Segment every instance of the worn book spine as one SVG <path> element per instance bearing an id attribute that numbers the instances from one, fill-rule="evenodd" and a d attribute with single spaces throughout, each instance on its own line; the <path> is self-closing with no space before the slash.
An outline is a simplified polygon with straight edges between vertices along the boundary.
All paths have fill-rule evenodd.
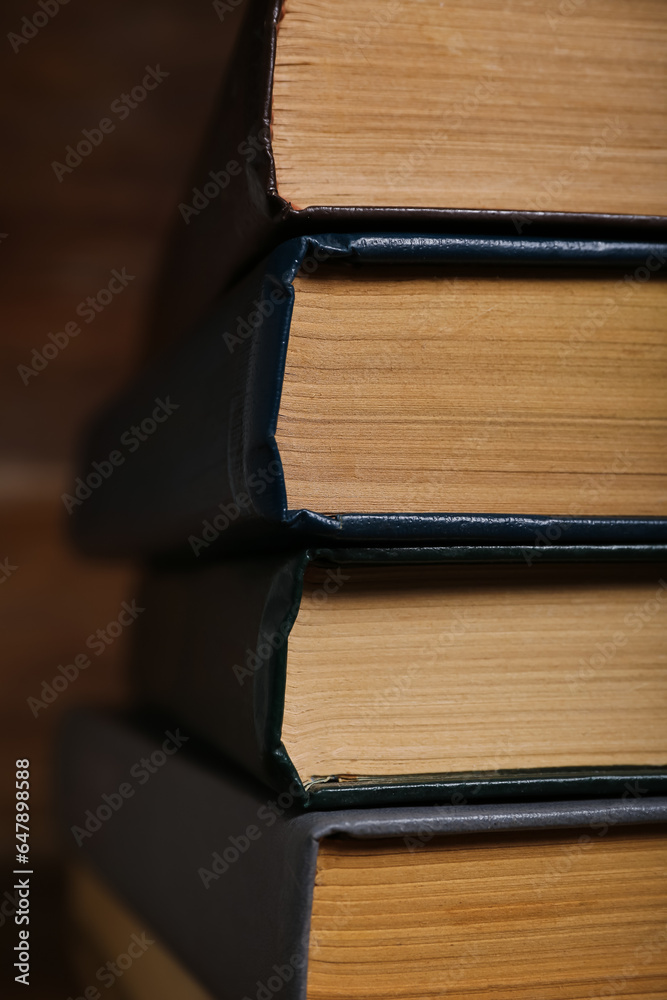
<path id="1" fill-rule="evenodd" d="M 619 795 L 627 781 L 638 781 L 653 794 L 667 794 L 666 768 L 632 766 L 497 770 L 483 773 L 414 774 L 377 777 L 328 776 L 316 781 L 300 778 L 282 742 L 282 729 L 289 634 L 298 612 L 305 569 L 314 562 L 328 567 L 334 579 L 354 564 L 513 563 L 525 566 L 529 574 L 531 561 L 610 562 L 667 559 L 667 546 L 641 547 L 626 546 L 594 547 L 573 546 L 540 550 L 500 548 L 305 550 L 297 554 L 246 557 L 188 571 L 162 568 L 146 577 L 141 603 L 145 610 L 135 627 L 131 672 L 136 691 L 146 706 L 159 708 L 165 715 L 204 737 L 210 744 L 277 792 L 291 790 L 305 809 L 395 804 L 470 801 L 478 802 L 521 801 Z"/>
<path id="2" fill-rule="evenodd" d="M 667 518 L 514 516 L 456 511 L 414 514 L 409 511 L 383 514 L 345 513 L 332 517 L 308 510 L 289 510 L 275 435 L 294 295 L 293 280 L 302 264 L 315 267 L 326 261 L 344 264 L 445 264 L 511 266 L 541 264 L 622 269 L 644 261 L 653 253 L 667 259 L 667 244 L 529 239 L 474 238 L 447 236 L 359 234 L 343 236 L 325 235 L 294 240 L 282 245 L 219 303 L 197 333 L 153 362 L 99 420 L 91 435 L 77 481 L 63 498 L 76 542 L 91 554 L 145 556 L 168 554 L 194 559 L 242 548 L 318 544 L 514 544 L 649 543 L 667 540 Z M 145 422 L 151 433 L 140 431 Z"/>

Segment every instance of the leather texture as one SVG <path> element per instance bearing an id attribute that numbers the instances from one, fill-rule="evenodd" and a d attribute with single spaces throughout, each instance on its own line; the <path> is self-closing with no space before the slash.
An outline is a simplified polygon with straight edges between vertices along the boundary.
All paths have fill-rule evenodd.
<path id="1" fill-rule="evenodd" d="M 193 331 L 206 315 L 217 296 L 282 241 L 323 232 L 342 233 L 353 231 L 446 233 L 516 239 L 515 211 L 353 206 L 347 207 L 315 206 L 296 209 L 278 195 L 270 136 L 272 91 L 277 27 L 282 9 L 282 0 L 245 0 L 241 5 L 226 5 L 224 31 L 235 36 L 230 57 L 221 68 L 223 82 L 218 107 L 182 201 L 190 205 L 193 189 L 210 182 L 210 172 L 220 172 L 232 161 L 242 169 L 199 214 L 176 224 L 156 301 L 151 343 L 153 350 L 172 344 L 180 337 Z M 531 235 L 550 238 L 667 241 L 667 221 L 664 217 L 597 214 L 522 212 L 520 218 L 530 224 Z"/>
<path id="2" fill-rule="evenodd" d="M 293 278 L 303 263 L 329 261 L 331 266 L 378 264 L 436 265 L 454 262 L 498 268 L 536 265 L 602 267 L 621 273 L 654 253 L 667 257 L 667 244 L 620 241 L 572 241 L 393 234 L 326 235 L 300 238 L 281 245 L 240 284 L 220 300 L 200 330 L 152 363 L 98 421 L 81 468 L 82 479 L 120 448 L 123 461 L 87 498 L 76 502 L 71 520 L 75 538 L 84 549 L 94 554 L 194 557 L 205 558 L 242 548 L 320 544 L 513 544 L 658 543 L 667 541 L 667 518 L 641 518 L 512 516 L 486 512 L 454 512 L 366 514 L 352 511 L 332 518 L 307 510 L 288 510 L 275 434 L 294 295 Z M 157 401 L 168 400 L 176 409 L 134 452 L 122 448 L 127 430 L 150 417 Z"/>
<path id="3" fill-rule="evenodd" d="M 59 819 L 65 844 L 79 860 L 85 859 L 203 985 L 221 1000 L 255 1000 L 273 977 L 279 976 L 281 1000 L 306 1000 L 307 955 L 318 845 L 325 837 L 395 838 L 537 829 L 572 828 L 574 837 L 584 828 L 601 837 L 611 826 L 664 823 L 667 818 L 667 799 L 649 797 L 632 787 L 616 799 L 557 803 L 438 806 L 308 813 L 293 810 L 289 796 L 277 798 L 223 770 L 192 737 L 143 783 L 133 777 L 139 762 L 159 750 L 165 733 L 148 733 L 122 718 L 93 712 L 79 712 L 69 718 L 59 743 Z M 130 783 L 135 792 L 89 836 L 78 835 L 82 846 L 77 847 L 72 828 L 85 829 L 86 813 L 94 813 L 123 784 Z M 227 867 L 214 872 L 215 853 Z"/>
<path id="4" fill-rule="evenodd" d="M 656 562 L 667 568 L 666 546 L 567 546 L 538 549 L 500 547 L 307 549 L 296 553 L 248 556 L 192 569 L 157 568 L 146 577 L 139 604 L 146 609 L 135 625 L 131 675 L 138 698 L 144 705 L 161 710 L 168 722 L 179 722 L 278 793 L 291 787 L 306 810 L 414 803 L 533 801 L 620 795 L 627 781 L 638 782 L 651 794 L 667 794 L 667 760 L 664 767 L 576 768 L 384 776 L 303 783 L 281 741 L 289 632 L 299 611 L 305 569 L 312 562 L 332 567 L 438 563 L 516 563 L 529 575 L 535 563 L 571 562 L 575 579 L 580 579 L 582 564 L 651 561 L 651 574 L 660 574 Z"/>

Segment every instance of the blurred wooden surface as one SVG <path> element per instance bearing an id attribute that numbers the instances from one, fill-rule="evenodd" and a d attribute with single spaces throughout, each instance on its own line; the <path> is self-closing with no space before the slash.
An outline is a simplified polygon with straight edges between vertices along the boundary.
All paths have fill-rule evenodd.
<path id="1" fill-rule="evenodd" d="M 3 697 L 0 706 L 0 832 L 1 840 L 0 897 L 12 884 L 14 761 L 23 756 L 32 759 L 31 841 L 36 872 L 43 872 L 37 910 L 33 996 L 77 996 L 57 962 L 62 950 L 48 929 L 60 924 L 55 890 L 59 839 L 53 819 L 53 738 L 64 713 L 78 702 L 115 702 L 127 694 L 123 674 L 127 634 L 120 637 L 50 705 L 35 717 L 28 704 L 57 673 L 57 668 L 86 650 L 86 638 L 118 616 L 120 601 L 134 597 L 135 571 L 130 565 L 86 562 L 70 550 L 64 532 L 67 514 L 59 496 L 67 486 L 82 429 L 92 412 L 125 381 L 138 357 L 160 254 L 170 228 L 180 223 L 178 209 L 215 94 L 229 32 L 207 0 L 97 0 L 94 4 L 68 3 L 15 52 L 7 36 L 41 8 L 24 0 L 5 0 L 0 17 L 4 49 L 0 63 L 0 104 L 3 123 L 3 180 L 0 198 L 0 291 L 3 301 L 0 380 L 0 559 L 16 567 L 0 586 Z M 60 183 L 51 165 L 108 115 L 117 127 Z M 70 321 L 78 321 L 82 332 L 25 385 L 17 369 Z M 76 305 L 107 285 L 113 268 L 136 276 L 89 325 L 76 316 Z M 170 75 L 122 120 L 108 111 L 112 102 L 141 83 L 147 66 L 158 66 Z M 24 995 L 12 981 L 10 952 L 17 939 L 12 919 L 0 923 L 2 996 Z"/>

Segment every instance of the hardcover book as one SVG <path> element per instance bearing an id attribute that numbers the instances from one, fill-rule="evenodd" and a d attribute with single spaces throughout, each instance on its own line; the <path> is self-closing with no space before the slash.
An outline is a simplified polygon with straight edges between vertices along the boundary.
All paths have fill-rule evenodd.
<path id="1" fill-rule="evenodd" d="M 82 712 L 70 719 L 62 740 L 61 822 L 79 862 L 87 863 L 192 978 L 214 996 L 259 1000 L 278 994 L 285 1000 L 381 1000 L 398 996 L 410 1000 L 441 996 L 501 1000 L 540 996 L 544 1000 L 578 1000 L 583 996 L 661 997 L 667 977 L 665 864 L 667 799 L 649 797 L 632 785 L 614 800 L 493 806 L 458 805 L 307 813 L 293 811 L 289 795 L 274 796 L 214 768 L 197 754 L 194 739 L 160 767 L 142 787 L 131 787 L 128 778 L 135 761 L 159 754 L 160 741 L 121 721 Z"/>
<path id="2" fill-rule="evenodd" d="M 162 345 L 198 323 L 222 288 L 280 241 L 306 234 L 358 230 L 595 238 L 663 238 L 667 188 L 667 22 L 663 0 L 590 0 L 586 3 L 512 0 L 420 0 L 419 4 L 389 0 L 381 8 L 372 0 L 246 0 L 214 4 L 230 43 L 219 107 L 201 156 L 179 206 L 172 248 L 157 301 L 153 341 Z"/>
<path id="3" fill-rule="evenodd" d="M 197 334 L 154 361 L 99 421 L 74 488 L 63 497 L 79 543 L 94 553 L 207 555 L 241 546 L 325 544 L 651 542 L 665 539 L 667 501 L 666 284 L 662 277 L 667 245 L 647 243 L 379 235 L 329 236 L 299 239 L 283 245 L 221 301 Z"/>
<path id="4" fill-rule="evenodd" d="M 213 745 L 277 791 L 292 790 L 307 808 L 451 800 L 498 801 L 616 795 L 631 778 L 653 793 L 667 791 L 667 547 L 559 547 L 541 550 L 501 548 L 308 550 L 295 554 L 247 557 L 188 571 L 159 569 L 148 576 L 140 602 L 145 610 L 135 626 L 132 675 L 138 697 Z"/>
<path id="5" fill-rule="evenodd" d="M 70 715 L 59 740 L 59 815 L 74 861 L 70 885 L 79 967 L 92 992 L 116 982 L 128 996 L 300 1000 L 571 1000 L 607 996 L 662 1000 L 667 979 L 667 392 L 667 216 L 667 18 L 662 0 L 472 0 L 245 0 L 215 1 L 227 50 L 221 106 L 185 196 L 163 274 L 145 368 L 97 421 L 72 490 L 62 496 L 77 544 L 89 554 L 140 557 L 146 568 L 131 656 L 133 714 L 80 711 Z"/>

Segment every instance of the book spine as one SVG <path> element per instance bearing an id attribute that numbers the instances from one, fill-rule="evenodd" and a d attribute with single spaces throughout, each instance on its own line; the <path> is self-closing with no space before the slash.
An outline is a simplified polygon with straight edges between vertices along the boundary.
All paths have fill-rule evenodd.
<path id="1" fill-rule="evenodd" d="M 289 791 L 294 798 L 305 795 L 296 772 L 280 741 L 285 687 L 287 639 L 298 608 L 305 557 L 289 555 L 231 561 L 191 572 L 156 571 L 146 578 L 140 603 L 146 609 L 138 621 L 130 666 L 137 692 L 144 705 L 159 708 L 169 720 L 178 720 L 188 733 L 197 733 L 228 758 L 278 792 Z"/>
<path id="2" fill-rule="evenodd" d="M 340 836 L 362 839 L 446 836 L 519 830 L 593 827 L 598 832 L 617 825 L 663 824 L 667 818 L 667 799 L 634 797 L 561 803 L 426 806 L 299 813 L 288 793 L 278 796 L 250 783 L 241 783 L 221 767 L 211 768 L 204 748 L 194 740 L 171 732 L 144 733 L 118 717 L 80 711 L 70 716 L 60 742 L 59 763 L 60 823 L 70 850 L 91 864 L 131 909 L 215 996 L 259 1000 L 279 991 L 270 984 L 278 981 L 282 1000 L 305 1000 L 312 903 L 319 841 Z"/>
<path id="3" fill-rule="evenodd" d="M 275 436 L 294 296 L 293 279 L 301 264 L 312 271 L 323 261 L 419 263 L 483 262 L 621 267 L 646 258 L 650 251 L 667 257 L 667 245 L 527 240 L 433 238 L 421 236 L 324 235 L 284 243 L 219 303 L 198 332 L 153 365 L 100 421 L 90 442 L 85 467 L 77 481 L 87 498 L 72 500 L 73 532 L 81 547 L 93 554 L 168 554 L 199 558 L 265 544 L 282 545 L 385 543 L 394 538 L 409 544 L 458 543 L 539 545 L 601 543 L 649 544 L 667 541 L 667 518 L 561 517 L 498 515 L 491 512 L 343 514 L 333 517 L 306 510 L 288 511 L 282 466 Z M 123 452 L 120 446 L 148 419 L 154 430 Z M 110 469 L 112 451 L 119 463 L 108 482 L 101 482 L 96 463 Z M 101 488 L 90 489 L 86 484 L 92 474 Z M 159 425 L 151 419 L 160 408 Z"/>
<path id="4" fill-rule="evenodd" d="M 72 495 L 72 531 L 75 542 L 87 553 L 105 555 L 139 552 L 149 556 L 164 553 L 201 558 L 252 538 L 258 544 L 284 516 L 286 505 L 282 467 L 274 437 L 293 299 L 292 279 L 304 249 L 299 240 L 273 255 L 218 305 L 195 335 L 154 362 L 98 420 L 90 436 Z M 102 462 L 112 473 L 92 489 L 87 485 Z"/>
<path id="5" fill-rule="evenodd" d="M 667 225 L 665 217 L 558 212 L 424 208 L 353 206 L 307 206 L 297 209 L 283 199 L 277 190 L 271 139 L 272 94 L 277 31 L 284 0 L 244 0 L 243 5 L 221 4 L 218 14 L 224 21 L 225 45 L 223 84 L 217 108 L 182 202 L 158 289 L 150 342 L 152 351 L 171 343 L 205 316 L 216 296 L 282 241 L 324 232 L 341 233 L 362 229 L 379 233 L 430 233 L 435 240 L 444 233 L 480 238 L 493 236 L 516 242 L 527 227 L 533 236 L 556 240 L 597 238 L 601 240 L 664 241 Z"/>

